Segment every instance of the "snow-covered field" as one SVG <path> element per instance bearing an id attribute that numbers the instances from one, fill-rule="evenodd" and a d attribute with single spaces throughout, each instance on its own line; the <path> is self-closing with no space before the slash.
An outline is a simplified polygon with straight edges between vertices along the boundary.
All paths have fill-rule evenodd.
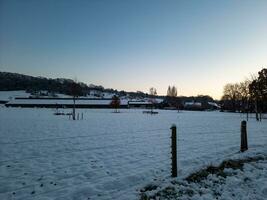
<path id="1" fill-rule="evenodd" d="M 40 199 L 44 200 L 53 199 L 101 199 L 121 199 L 125 200 L 138 199 L 139 191 L 142 187 L 151 182 L 165 182 L 170 180 L 170 126 L 176 123 L 178 135 L 178 157 L 179 179 L 204 166 L 218 163 L 224 160 L 235 156 L 239 157 L 240 131 L 240 121 L 246 117 L 239 114 L 214 112 L 183 112 L 159 110 L 159 115 L 142 114 L 142 110 L 121 110 L 121 113 L 114 113 L 110 110 L 77 110 L 78 113 L 83 113 L 84 119 L 77 121 L 69 120 L 68 116 L 55 116 L 52 109 L 32 109 L 6 108 L 0 107 L 0 199 Z M 248 123 L 248 135 L 249 151 L 243 155 L 248 154 L 267 153 L 267 121 L 257 122 L 251 118 Z"/>
<path id="2" fill-rule="evenodd" d="M 160 199 L 161 200 L 211 200 L 215 199 L 222 200 L 266 200 L 267 196 L 267 161 L 265 156 L 260 156 L 252 158 L 245 160 L 243 164 L 238 165 L 243 160 L 235 161 L 238 167 L 233 168 L 229 167 L 225 168 L 217 173 L 209 173 L 207 177 L 203 178 L 193 181 L 185 181 L 187 180 L 179 181 L 172 181 L 167 185 L 163 188 L 157 185 L 150 185 L 150 189 L 154 187 L 155 190 L 147 191 L 142 194 L 142 199 L 147 199 L 156 200 Z"/>

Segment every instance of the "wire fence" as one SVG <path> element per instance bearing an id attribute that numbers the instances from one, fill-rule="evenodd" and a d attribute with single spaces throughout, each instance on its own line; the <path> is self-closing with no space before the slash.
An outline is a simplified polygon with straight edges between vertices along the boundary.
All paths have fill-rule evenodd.
<path id="1" fill-rule="evenodd" d="M 1 156 L 0 165 L 0 185 L 7 181 L 7 185 L 0 192 L 0 199 L 9 198 L 14 200 L 18 196 L 23 199 L 30 199 L 45 195 L 50 195 L 63 190 L 91 183 L 96 180 L 103 180 L 109 177 L 119 178 L 139 172 L 153 174 L 165 177 L 171 175 L 171 165 L 173 168 L 173 149 L 170 148 L 173 144 L 171 139 L 172 133 L 169 127 L 162 129 L 157 129 L 130 131 L 118 131 L 111 133 L 107 132 L 61 137 L 49 137 L 12 141 L 4 141 L 0 142 L 1 147 L 6 150 L 6 156 Z M 236 127 L 229 127 L 222 130 L 208 130 L 206 126 L 193 126 L 187 127 L 177 126 L 177 143 L 178 171 L 186 167 L 190 161 L 202 158 L 200 162 L 207 157 L 220 157 L 219 153 L 225 157 L 229 157 L 239 151 L 240 147 L 240 126 Z M 254 130 L 252 135 L 248 128 L 249 137 L 249 141 L 255 139 L 266 142 L 267 134 L 264 134 L 265 130 L 259 129 Z M 77 183 L 69 184 L 74 180 L 79 182 Z"/>
<path id="2" fill-rule="evenodd" d="M 213 165 L 218 165 L 224 160 L 236 158 L 240 156 L 242 149 L 242 133 L 241 124 L 236 124 L 235 126 L 226 124 L 228 125 L 223 128 L 219 126 L 218 129 L 209 130 L 209 126 L 202 126 L 194 127 L 194 131 L 189 131 L 191 127 L 177 127 L 178 137 L 178 170 L 182 175 L 182 172 L 192 164 L 194 167 L 187 171 L 192 172 L 206 166 Z M 248 145 L 248 150 L 251 150 L 257 153 L 257 149 L 262 152 L 259 154 L 266 154 L 266 148 L 263 147 L 267 145 L 267 129 L 266 122 L 259 122 L 253 121 L 253 127 L 252 124 L 248 123 L 246 134 Z M 245 117 L 241 117 L 240 122 L 244 121 Z"/>

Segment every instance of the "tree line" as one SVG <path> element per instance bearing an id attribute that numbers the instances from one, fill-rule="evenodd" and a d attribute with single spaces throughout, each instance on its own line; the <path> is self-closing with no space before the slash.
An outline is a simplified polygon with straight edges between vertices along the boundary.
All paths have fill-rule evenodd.
<path id="1" fill-rule="evenodd" d="M 99 86 L 91 84 L 88 85 L 82 82 L 78 82 L 71 79 L 59 78 L 54 79 L 43 77 L 35 77 L 16 73 L 4 72 L 0 72 L 0 91 L 25 90 L 30 93 L 34 94 L 39 91 L 47 91 L 51 94 L 55 94 L 58 93 L 70 95 L 74 97 L 74 101 L 79 96 L 85 96 L 92 90 L 98 90 L 102 92 L 112 93 L 119 97 L 122 96 L 127 96 L 128 98 L 139 99 L 149 98 L 152 100 L 156 97 L 165 100 L 159 105 L 161 108 L 168 107 L 172 107 L 178 109 L 183 109 L 184 102 L 193 101 L 200 102 L 205 106 L 209 101 L 213 102 L 214 101 L 210 96 L 206 95 L 191 96 L 189 97 L 182 96 L 178 96 L 178 91 L 176 86 L 170 86 L 167 88 L 166 95 L 158 95 L 156 88 L 152 87 L 147 93 L 141 91 L 133 92 L 119 91 L 115 89 L 109 88 L 104 88 L 103 86 Z"/>
<path id="2" fill-rule="evenodd" d="M 185 102 L 197 102 L 202 104 L 200 105 L 202 105 L 200 109 L 203 110 L 210 109 L 211 105 L 210 107 L 209 102 L 214 102 L 219 103 L 219 102 L 214 100 L 211 96 L 207 95 L 187 96 L 178 96 L 178 92 L 177 87 L 173 85 L 174 86 L 169 85 L 165 96 L 157 96 L 164 99 L 162 103 L 158 104 L 158 108 L 170 108 L 180 110 L 185 109 L 184 106 Z M 152 87 L 149 90 L 149 96 L 150 98 L 154 98 L 156 97 L 157 93 L 156 88 Z"/>
<path id="3" fill-rule="evenodd" d="M 0 72 L 0 91 L 1 91 L 24 90 L 30 93 L 35 93 L 35 92 L 44 90 L 49 92 L 52 93 L 60 93 L 69 95 L 72 94 L 72 86 L 75 81 L 70 79 L 65 79 L 61 78 L 51 79 L 43 77 L 35 77 L 16 73 L 4 72 Z M 78 83 L 81 88 L 79 95 L 81 96 L 85 93 L 88 88 L 88 86 L 81 82 L 79 83 Z"/>
<path id="4" fill-rule="evenodd" d="M 223 95 L 221 101 L 222 106 L 222 110 L 225 110 L 235 112 L 245 112 L 249 113 L 256 112 L 256 119 L 259 120 L 261 119 L 261 113 L 267 112 L 267 69 L 265 68 L 259 71 L 257 75 L 252 76 L 244 81 L 240 83 L 227 83 L 224 87 Z"/>

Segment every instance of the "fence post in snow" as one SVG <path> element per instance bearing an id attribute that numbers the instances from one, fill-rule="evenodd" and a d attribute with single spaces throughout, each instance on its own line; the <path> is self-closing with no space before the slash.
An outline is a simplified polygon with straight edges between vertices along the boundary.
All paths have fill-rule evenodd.
<path id="1" fill-rule="evenodd" d="M 171 150 L 172 157 L 172 177 L 177 177 L 177 129 L 175 125 L 174 125 L 171 127 L 172 133 L 171 137 L 172 143 L 171 147 L 172 151 Z"/>
<path id="2" fill-rule="evenodd" d="M 247 134 L 247 125 L 246 121 L 242 121 L 241 124 L 241 144 L 240 151 L 243 152 L 247 150 L 248 150 Z"/>
<path id="3" fill-rule="evenodd" d="M 81 113 L 81 118 L 83 121 L 83 113 Z"/>
<path id="4" fill-rule="evenodd" d="M 77 113 L 77 118 L 79 121 L 79 113 Z"/>

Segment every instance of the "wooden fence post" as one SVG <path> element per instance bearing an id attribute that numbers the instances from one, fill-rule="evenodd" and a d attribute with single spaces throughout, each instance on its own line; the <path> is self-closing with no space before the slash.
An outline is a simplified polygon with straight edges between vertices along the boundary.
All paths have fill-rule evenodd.
<path id="1" fill-rule="evenodd" d="M 243 152 L 247 150 L 248 150 L 247 134 L 247 125 L 246 121 L 242 121 L 241 124 L 241 142 L 240 151 Z"/>
<path id="2" fill-rule="evenodd" d="M 177 129 L 175 125 L 174 124 L 171 128 L 172 132 L 171 141 L 172 139 L 172 147 L 171 145 L 172 153 L 171 151 L 172 155 L 172 177 L 177 177 Z"/>

